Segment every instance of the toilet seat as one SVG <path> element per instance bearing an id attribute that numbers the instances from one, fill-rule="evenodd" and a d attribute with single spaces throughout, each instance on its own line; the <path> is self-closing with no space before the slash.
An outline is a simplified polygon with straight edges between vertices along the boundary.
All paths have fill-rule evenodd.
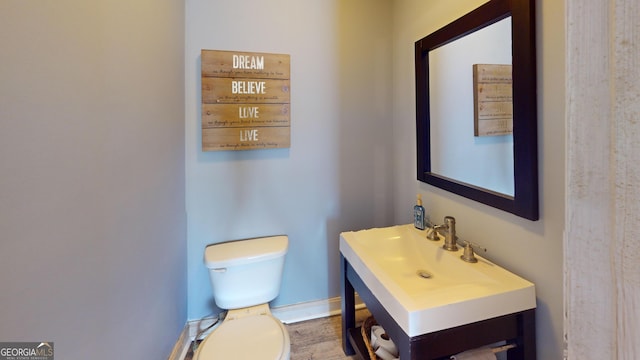
<path id="1" fill-rule="evenodd" d="M 290 344 L 288 332 L 282 323 L 270 314 L 260 314 L 225 320 L 200 344 L 196 353 L 195 360 L 238 359 L 288 360 Z"/>

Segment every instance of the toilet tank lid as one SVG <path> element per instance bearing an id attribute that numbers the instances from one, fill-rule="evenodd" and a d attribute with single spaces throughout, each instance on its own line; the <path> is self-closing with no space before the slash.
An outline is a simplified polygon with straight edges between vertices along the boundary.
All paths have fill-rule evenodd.
<path id="1" fill-rule="evenodd" d="M 221 268 L 238 265 L 267 260 L 285 255 L 288 247 L 288 237 L 285 235 L 265 237 L 232 241 L 208 245 L 205 250 L 204 259 L 205 265 L 211 269 Z"/>

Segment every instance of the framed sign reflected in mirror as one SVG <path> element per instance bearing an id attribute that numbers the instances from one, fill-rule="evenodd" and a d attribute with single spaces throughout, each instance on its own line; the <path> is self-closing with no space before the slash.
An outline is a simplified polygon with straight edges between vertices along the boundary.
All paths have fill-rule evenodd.
<path id="1" fill-rule="evenodd" d="M 531 220 L 539 219 L 538 191 L 535 30 L 534 0 L 492 0 L 415 43 L 417 156 L 417 174 L 418 180 L 462 196 Z"/>

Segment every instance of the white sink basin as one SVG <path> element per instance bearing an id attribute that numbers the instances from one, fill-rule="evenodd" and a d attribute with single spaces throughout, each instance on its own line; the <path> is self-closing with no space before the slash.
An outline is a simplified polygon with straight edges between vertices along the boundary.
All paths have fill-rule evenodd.
<path id="1" fill-rule="evenodd" d="M 433 241 L 426 239 L 426 232 L 414 228 L 412 224 L 340 233 L 340 251 L 373 294 L 405 332 L 411 337 L 530 309 L 536 308 L 535 289 L 534 284 L 477 255 L 478 263 L 468 263 L 461 260 L 462 248 L 456 252 L 445 251 L 442 247 L 443 241 Z"/>

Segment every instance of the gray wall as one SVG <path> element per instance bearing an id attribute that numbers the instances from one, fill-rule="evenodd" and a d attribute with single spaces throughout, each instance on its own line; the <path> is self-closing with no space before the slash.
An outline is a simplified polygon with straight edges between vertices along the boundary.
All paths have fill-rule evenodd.
<path id="1" fill-rule="evenodd" d="M 186 173 L 188 225 L 189 319 L 197 319 L 219 310 L 214 306 L 208 274 L 202 261 L 206 244 L 247 237 L 288 234 L 289 243 L 280 295 L 272 305 L 287 305 L 339 296 L 339 235 L 341 231 L 392 224 L 393 209 L 391 195 L 394 175 L 391 171 L 391 60 L 391 3 L 387 0 L 279 0 L 275 1 L 245 0 L 218 2 L 195 0 L 187 2 L 186 85 Z M 247 51 L 290 54 L 291 61 L 291 148 L 283 149 L 225 152 L 201 152 L 200 49 Z"/>
<path id="2" fill-rule="evenodd" d="M 179 0 L 148 1 L 84 1 L 78 0 L 6 1 L 0 4 L 0 341 L 54 341 L 56 359 L 162 359 L 168 356 L 186 320 L 186 226 L 184 196 L 184 2 Z"/>
<path id="3" fill-rule="evenodd" d="M 393 95 L 394 138 L 396 173 L 401 174 L 396 183 L 395 200 L 396 222 L 404 223 L 410 222 L 409 207 L 415 200 L 416 192 L 422 193 L 426 212 L 434 221 L 441 221 L 445 215 L 455 216 L 457 223 L 456 228 L 461 238 L 476 242 L 488 248 L 487 257 L 498 264 L 535 283 L 537 299 L 537 335 L 539 359 L 562 359 L 563 352 L 563 238 L 565 207 L 565 90 L 565 17 L 564 2 L 553 0 L 536 0 L 538 83 L 538 113 L 540 208 L 540 221 L 532 222 L 416 181 L 415 140 L 414 49 L 414 42 L 486 1 L 482 0 L 436 0 L 427 2 L 420 0 L 401 0 L 394 2 L 394 80 Z"/>

